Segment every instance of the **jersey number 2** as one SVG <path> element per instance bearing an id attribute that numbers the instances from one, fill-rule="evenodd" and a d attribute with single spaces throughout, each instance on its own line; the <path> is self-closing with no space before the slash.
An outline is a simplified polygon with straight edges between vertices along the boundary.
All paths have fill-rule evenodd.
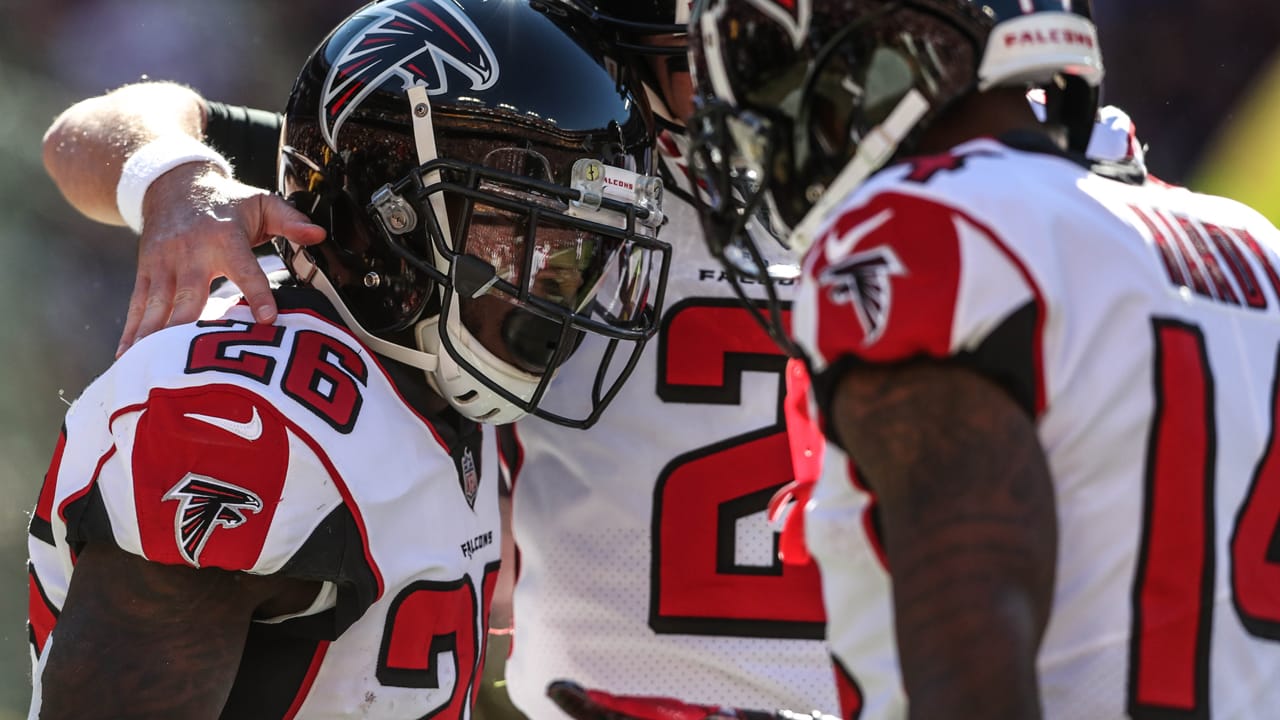
<path id="1" fill-rule="evenodd" d="M 773 563 L 748 566 L 737 561 L 738 520 L 764 512 L 771 495 L 793 477 L 779 396 L 778 411 L 767 426 L 676 457 L 663 471 L 655 488 L 652 540 L 650 626 L 655 632 L 734 636 L 821 639 L 824 620 L 816 566 L 783 565 L 777 558 L 776 535 L 771 536 Z M 678 304 L 666 313 L 659 344 L 658 395 L 667 402 L 736 406 L 741 403 L 746 371 L 775 373 L 780 393 L 785 357 L 745 309 L 734 300 L 719 302 L 702 299 Z"/>
<path id="2" fill-rule="evenodd" d="M 443 685 L 440 672 L 443 658 L 451 658 L 454 672 L 451 691 L 445 704 L 425 717 L 461 718 L 467 698 L 474 707 L 476 693 L 475 682 L 483 665 L 490 608 L 498 573 L 498 562 L 486 565 L 479 598 L 471 578 L 467 577 L 451 582 L 418 581 L 405 587 L 393 601 L 389 609 L 376 675 L 383 686 L 439 690 Z M 480 627 L 476 626 L 477 602 L 480 606 Z"/>
<path id="3" fill-rule="evenodd" d="M 349 433 L 353 428 L 362 404 L 361 385 L 367 384 L 368 372 L 366 364 L 355 350 L 323 334 L 308 329 L 294 332 L 294 341 L 280 385 L 283 392 L 340 432 Z M 214 371 L 238 374 L 264 384 L 271 382 L 276 366 L 275 358 L 243 349 L 247 347 L 280 347 L 284 339 L 284 329 L 279 326 L 231 321 L 206 321 L 198 324 L 202 327 L 240 328 L 206 333 L 195 337 L 190 347 L 186 373 Z"/>
<path id="4" fill-rule="evenodd" d="M 1157 318 L 1154 323 L 1156 353 L 1155 384 L 1157 408 L 1148 447 L 1145 512 L 1141 549 L 1133 594 L 1134 623 L 1130 658 L 1129 715 L 1136 720 L 1205 719 L 1209 717 L 1210 636 L 1213 623 L 1216 545 L 1214 472 L 1216 449 L 1213 384 L 1204 339 L 1199 327 Z M 1280 641 L 1280 452 L 1275 437 L 1280 424 L 1280 398 L 1273 380 L 1270 440 L 1256 468 L 1248 495 L 1235 516 L 1228 555 L 1234 605 L 1244 629 L 1254 637 Z"/>

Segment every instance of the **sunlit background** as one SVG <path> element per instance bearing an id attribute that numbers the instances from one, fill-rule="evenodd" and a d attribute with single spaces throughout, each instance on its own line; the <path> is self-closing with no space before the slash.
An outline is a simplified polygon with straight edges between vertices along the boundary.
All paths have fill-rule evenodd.
<path id="1" fill-rule="evenodd" d="M 25 536 L 28 510 L 33 506 L 66 405 L 112 359 L 132 282 L 133 237 L 124 229 L 103 227 L 80 218 L 61 198 L 44 173 L 40 159 L 40 137 L 56 114 L 76 100 L 146 76 L 187 83 L 211 98 L 281 110 L 295 72 L 324 32 L 358 3 L 333 0 L 290 2 L 263 0 L 0 0 L 0 307 L 0 353 L 4 380 L 0 382 L 0 685 L 0 720 L 25 717 L 30 692 L 26 627 Z M 1276 0 L 1094 0 L 1108 65 L 1107 100 L 1128 109 L 1148 145 L 1150 169 L 1165 180 L 1246 200 L 1280 223 L 1280 13 Z"/>

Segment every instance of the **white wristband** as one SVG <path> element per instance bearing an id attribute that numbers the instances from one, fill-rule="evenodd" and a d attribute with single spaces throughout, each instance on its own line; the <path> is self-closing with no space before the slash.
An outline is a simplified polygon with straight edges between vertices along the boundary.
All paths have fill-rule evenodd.
<path id="1" fill-rule="evenodd" d="M 116 193 L 117 207 L 126 224 L 137 233 L 141 234 L 143 224 L 142 213 L 144 197 L 150 186 L 157 178 L 180 165 L 191 162 L 207 162 L 218 166 L 229 176 L 233 175 L 230 163 L 219 153 L 191 136 L 175 134 L 160 137 L 135 150 L 124 163 Z"/>

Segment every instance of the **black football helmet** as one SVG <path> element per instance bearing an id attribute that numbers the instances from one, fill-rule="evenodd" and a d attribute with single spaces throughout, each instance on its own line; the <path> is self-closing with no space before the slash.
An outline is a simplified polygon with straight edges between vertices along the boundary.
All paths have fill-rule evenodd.
<path id="1" fill-rule="evenodd" d="M 329 233 L 325 242 L 310 248 L 281 248 L 296 276 L 323 291 L 355 333 L 375 352 L 425 370 L 431 385 L 463 415 L 484 422 L 505 424 L 530 412 L 567 426 L 586 427 L 595 421 L 632 370 L 661 310 L 670 249 L 655 238 L 662 221 L 662 183 L 650 175 L 653 119 L 626 65 L 611 58 L 614 51 L 585 15 L 537 13 L 525 0 L 381 0 L 365 6 L 342 22 L 311 55 L 292 90 L 282 134 L 280 189 Z M 548 409 L 544 396 L 557 369 L 586 337 L 595 335 L 606 346 L 585 403 L 575 398 L 564 406 L 589 409 L 572 418 Z"/>
<path id="2" fill-rule="evenodd" d="M 963 96 L 997 87 L 1039 87 L 1047 92 L 1048 123 L 1065 128 L 1072 148 L 1084 152 L 1093 127 L 1103 69 L 1089 0 L 696 0 L 690 23 L 691 55 L 699 108 L 689 127 L 692 146 L 691 170 L 704 191 L 700 203 L 706 241 L 733 277 L 764 284 L 770 300 L 770 318 L 761 318 L 774 336 L 785 343 L 774 281 L 795 275 L 794 265 L 770 261 L 773 248 L 758 246 L 747 226 L 761 226 L 795 255 L 803 254 L 830 208 L 891 159 L 910 154 L 921 133 Z"/>

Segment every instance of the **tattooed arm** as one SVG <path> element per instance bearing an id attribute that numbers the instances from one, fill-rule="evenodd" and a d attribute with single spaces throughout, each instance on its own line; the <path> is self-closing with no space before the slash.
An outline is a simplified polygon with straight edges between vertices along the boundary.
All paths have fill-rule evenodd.
<path id="1" fill-rule="evenodd" d="M 93 543 L 79 555 L 63 610 L 59 617 L 42 678 L 41 718 L 217 718 L 231 690 L 254 611 L 268 617 L 306 608 L 319 587 L 297 580 L 155 564 L 104 543 Z"/>
<path id="2" fill-rule="evenodd" d="M 858 367 L 846 372 L 835 387 L 830 414 L 838 438 L 876 496 L 893 588 L 896 634 L 911 718 L 1033 719 L 1041 717 L 1035 660 L 1050 612 L 1056 555 L 1057 527 L 1053 486 L 1032 419 L 1005 391 L 973 371 L 933 361 L 903 365 Z"/>

